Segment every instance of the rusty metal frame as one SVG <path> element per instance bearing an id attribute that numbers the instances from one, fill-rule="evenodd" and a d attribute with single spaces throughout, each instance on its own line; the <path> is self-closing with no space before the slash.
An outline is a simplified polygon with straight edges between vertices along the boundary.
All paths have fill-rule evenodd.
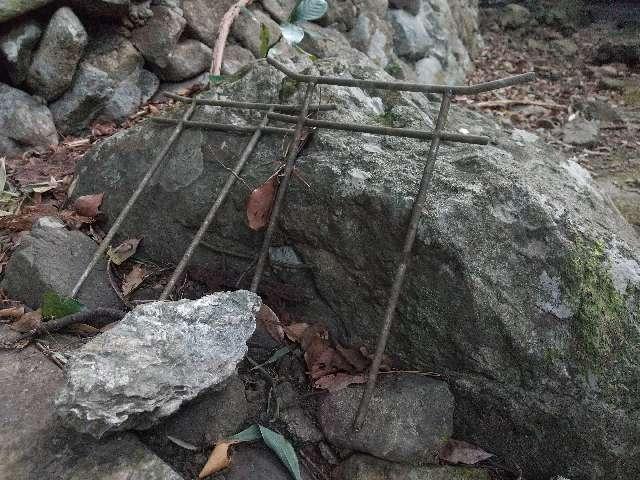
<path id="1" fill-rule="evenodd" d="M 174 132 L 161 152 L 156 158 L 96 251 L 94 256 L 72 291 L 72 296 L 76 296 L 91 270 L 104 253 L 131 208 L 175 141 L 184 129 L 192 127 L 240 133 L 253 132 L 252 137 L 204 220 L 161 295 L 160 300 L 168 299 L 178 280 L 215 217 L 263 133 L 276 133 L 293 134 L 288 148 L 283 172 L 258 258 L 250 289 L 257 293 L 267 262 L 268 254 L 298 155 L 298 147 L 305 126 L 373 134 L 407 137 L 431 141 L 418 192 L 413 204 L 400 258 L 394 277 L 376 350 L 369 373 L 367 384 L 352 426 L 357 430 L 363 426 L 376 383 L 381 363 L 411 256 L 421 214 L 434 170 L 440 143 L 444 141 L 485 145 L 490 141 L 486 136 L 466 135 L 444 132 L 451 102 L 457 94 L 471 95 L 503 88 L 535 80 L 535 74 L 531 72 L 475 85 L 462 86 L 433 85 L 416 83 L 377 81 L 338 77 L 304 75 L 290 70 L 272 58 L 266 58 L 269 64 L 294 81 L 307 84 L 303 105 L 240 102 L 227 100 L 190 98 L 172 94 L 165 94 L 170 98 L 192 104 L 180 120 L 152 116 L 151 121 L 176 125 Z M 332 85 L 348 87 L 441 94 L 442 98 L 434 130 L 428 131 L 331 122 L 307 118 L 309 110 L 323 111 L 336 109 L 336 105 L 311 105 L 311 101 L 316 85 Z M 267 111 L 259 126 L 240 126 L 216 123 L 189 121 L 197 105 L 206 105 Z M 266 125 L 270 119 L 296 125 L 294 130 Z M 298 112 L 297 117 L 276 112 Z"/>

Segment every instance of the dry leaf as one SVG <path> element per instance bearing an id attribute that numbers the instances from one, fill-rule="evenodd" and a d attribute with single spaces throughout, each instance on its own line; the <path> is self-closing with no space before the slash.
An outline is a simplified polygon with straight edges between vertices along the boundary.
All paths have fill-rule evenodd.
<path id="1" fill-rule="evenodd" d="M 271 308 L 264 304 L 263 304 L 257 315 L 256 320 L 269 334 L 273 339 L 279 342 L 284 342 L 284 330 L 277 315 L 276 315 Z"/>
<path id="2" fill-rule="evenodd" d="M 327 375 L 316 380 L 314 384 L 315 388 L 324 389 L 332 393 L 343 389 L 352 384 L 363 384 L 367 382 L 367 378 L 365 374 L 352 375 L 344 373 L 336 373 L 334 374 Z"/>
<path id="3" fill-rule="evenodd" d="M 146 277 L 147 273 L 143 267 L 139 264 L 135 264 L 131 270 L 124 278 L 122 285 L 122 291 L 123 295 L 127 296 L 140 286 Z"/>
<path id="4" fill-rule="evenodd" d="M 304 333 L 309 326 L 307 323 L 296 323 L 283 327 L 283 328 L 286 335 L 291 341 L 299 343 L 303 337 Z"/>
<path id="5" fill-rule="evenodd" d="M 86 217 L 95 217 L 99 212 L 99 208 L 103 202 L 104 193 L 98 193 L 100 194 L 87 195 L 79 197 L 74 203 L 73 207 L 76 212 L 80 215 Z"/>
<path id="6" fill-rule="evenodd" d="M 133 238 L 134 239 L 129 239 L 123 242 L 114 249 L 110 247 L 107 252 L 107 255 L 110 259 L 115 265 L 119 265 L 135 254 L 139 244 L 142 239 L 140 237 L 139 239 Z"/>
<path id="7" fill-rule="evenodd" d="M 353 348 L 348 348 L 344 347 L 338 343 L 336 343 L 336 349 L 341 356 L 351 365 L 356 372 L 364 372 L 368 368 L 371 363 L 369 359 L 362 354 L 360 350 Z"/>
<path id="8" fill-rule="evenodd" d="M 11 307 L 3 309 L 0 309 L 0 317 L 5 318 L 10 318 L 19 319 L 25 312 L 24 306 L 14 306 L 16 307 Z"/>
<path id="9" fill-rule="evenodd" d="M 259 230 L 263 228 L 268 224 L 270 215 L 275 197 L 277 177 L 273 176 L 257 188 L 253 190 L 248 199 L 246 209 L 247 217 L 250 229 Z"/>
<path id="10" fill-rule="evenodd" d="M 440 459 L 448 463 L 455 464 L 473 465 L 479 462 L 487 459 L 493 456 L 493 454 L 487 452 L 476 446 L 466 442 L 452 439 L 451 439 L 439 449 L 438 455 Z"/>
<path id="11" fill-rule="evenodd" d="M 219 442 L 214 448 L 201 472 L 199 473 L 198 478 L 201 479 L 213 474 L 229 466 L 230 460 L 228 450 L 230 446 L 236 442 Z"/>
<path id="12" fill-rule="evenodd" d="M 15 331 L 23 333 L 28 332 L 34 330 L 38 328 L 42 325 L 42 317 L 41 310 L 39 309 L 34 311 L 23 314 L 18 320 L 10 324 L 10 328 Z"/>

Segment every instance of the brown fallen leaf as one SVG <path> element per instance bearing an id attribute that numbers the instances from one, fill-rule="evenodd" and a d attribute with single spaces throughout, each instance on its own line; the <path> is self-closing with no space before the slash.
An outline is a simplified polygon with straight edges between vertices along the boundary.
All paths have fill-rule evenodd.
<path id="1" fill-rule="evenodd" d="M 306 331 L 309 326 L 307 323 L 296 323 L 283 327 L 285 333 L 288 338 L 293 342 L 300 343 L 305 331 Z"/>
<path id="2" fill-rule="evenodd" d="M 7 308 L 3 309 L 0 309 L 0 318 L 11 318 L 18 319 L 25 314 L 25 310 L 24 306 L 15 306 Z"/>
<path id="3" fill-rule="evenodd" d="M 226 468 L 230 465 L 230 459 L 228 451 L 229 446 L 237 442 L 221 442 L 216 444 L 214 449 L 210 455 L 208 460 L 199 474 L 198 477 L 200 479 L 204 478 Z"/>
<path id="4" fill-rule="evenodd" d="M 74 323 L 64 328 L 65 332 L 75 334 L 82 336 L 88 336 L 97 335 L 102 330 L 92 326 L 84 323 Z"/>
<path id="5" fill-rule="evenodd" d="M 107 253 L 107 255 L 113 264 L 119 265 L 135 254 L 138 247 L 142 239 L 140 238 L 134 238 L 126 240 L 119 245 L 113 249 L 110 246 Z"/>
<path id="6" fill-rule="evenodd" d="M 139 264 L 135 264 L 131 270 L 124 278 L 122 285 L 122 293 L 126 296 L 130 294 L 142 284 L 147 275 L 146 270 Z"/>
<path id="7" fill-rule="evenodd" d="M 247 202 L 246 211 L 249 227 L 254 230 L 259 230 L 263 228 L 268 224 L 276 192 L 277 176 L 272 176 L 260 186 L 252 191 Z"/>
<path id="8" fill-rule="evenodd" d="M 263 304 L 257 315 L 256 320 L 269 334 L 273 339 L 279 342 L 283 342 L 285 336 L 283 327 L 280 322 L 279 318 L 271 308 L 264 304 Z"/>
<path id="9" fill-rule="evenodd" d="M 359 349 L 351 348 L 344 347 L 338 343 L 336 343 L 336 349 L 341 356 L 351 365 L 356 372 L 360 373 L 365 371 L 369 366 L 371 362 L 369 358 L 365 357 Z"/>
<path id="10" fill-rule="evenodd" d="M 366 375 L 362 374 L 353 375 L 339 372 L 334 374 L 327 375 L 318 379 L 314 383 L 315 388 L 327 390 L 332 393 L 343 389 L 352 384 L 363 384 L 367 382 L 367 379 Z"/>
<path id="11" fill-rule="evenodd" d="M 95 217 L 99 212 L 99 208 L 103 202 L 104 193 L 98 193 L 100 194 L 87 195 L 77 198 L 73 205 L 74 210 L 80 215 L 86 217 Z"/>
<path id="12" fill-rule="evenodd" d="M 479 462 L 487 459 L 493 456 L 493 455 L 476 446 L 464 441 L 449 439 L 449 441 L 440 448 L 438 452 L 438 457 L 445 462 L 452 464 L 458 464 L 473 465 Z"/>
<path id="13" fill-rule="evenodd" d="M 18 320 L 10 324 L 10 328 L 15 331 L 23 333 L 31 331 L 36 329 L 40 327 L 42 323 L 42 317 L 41 310 L 39 309 L 31 312 L 24 313 Z"/>

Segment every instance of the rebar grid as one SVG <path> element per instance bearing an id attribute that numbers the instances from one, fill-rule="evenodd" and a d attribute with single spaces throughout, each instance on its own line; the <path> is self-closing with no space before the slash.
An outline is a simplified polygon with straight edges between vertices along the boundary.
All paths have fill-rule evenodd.
<path id="1" fill-rule="evenodd" d="M 413 204 L 400 258 L 388 300 L 383 323 L 365 389 L 353 425 L 354 429 L 360 429 L 366 419 L 367 410 L 373 393 L 406 273 L 410 265 L 411 255 L 422 210 L 433 174 L 438 151 L 441 141 L 449 141 L 485 145 L 490 141 L 488 137 L 448 133 L 444 131 L 451 102 L 456 94 L 477 94 L 535 80 L 535 74 L 531 72 L 480 84 L 465 86 L 453 86 L 364 80 L 347 78 L 304 75 L 292 71 L 272 58 L 267 58 L 267 62 L 293 80 L 307 84 L 303 105 L 290 105 L 197 99 L 168 94 L 171 99 L 191 102 L 191 106 L 181 120 L 153 117 L 154 122 L 176 124 L 176 128 L 166 145 L 134 192 L 97 250 L 90 263 L 73 290 L 72 296 L 76 296 L 80 288 L 118 230 L 124 219 L 168 151 L 185 127 L 192 127 L 241 133 L 252 132 L 253 136 L 175 270 L 159 300 L 165 300 L 169 297 L 178 279 L 188 264 L 194 252 L 230 191 L 245 164 L 263 133 L 293 133 L 286 156 L 284 173 L 280 182 L 259 255 L 250 289 L 257 293 L 266 265 L 268 254 L 299 152 L 298 147 L 305 126 L 430 140 L 431 143 L 418 192 Z M 315 87 L 322 84 L 369 89 L 439 93 L 443 95 L 435 127 L 433 132 L 412 129 L 381 127 L 309 119 L 307 116 Z M 259 126 L 240 126 L 216 123 L 188 121 L 197 105 L 213 105 L 223 107 L 268 111 Z M 268 118 L 296 125 L 294 130 L 267 126 Z M 315 111 L 334 110 L 336 105 L 312 105 Z M 275 111 L 298 112 L 297 116 L 274 113 Z"/>

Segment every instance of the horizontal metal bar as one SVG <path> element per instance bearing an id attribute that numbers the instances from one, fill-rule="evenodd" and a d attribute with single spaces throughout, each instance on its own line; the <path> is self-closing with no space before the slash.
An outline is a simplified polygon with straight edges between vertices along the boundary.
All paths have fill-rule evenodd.
<path id="1" fill-rule="evenodd" d="M 260 126 L 240 125 L 236 125 L 217 123 L 194 121 L 185 121 L 183 123 L 184 127 L 193 127 L 211 130 L 232 132 L 241 133 L 254 133 Z M 288 134 L 293 133 L 293 129 L 266 126 L 260 129 L 264 133 L 275 133 Z M 176 124 L 181 121 L 172 118 L 154 117 L 149 117 L 149 119 L 157 123 L 168 124 Z"/>
<path id="2" fill-rule="evenodd" d="M 532 81 L 535 79 L 535 73 L 531 72 L 508 77 L 501 79 L 479 84 L 464 86 L 458 86 L 436 85 L 402 82 L 393 82 L 353 79 L 346 78 L 305 75 L 294 72 L 272 58 L 267 57 L 267 62 L 290 78 L 299 82 L 332 85 L 337 85 L 351 87 L 358 87 L 368 89 L 379 89 L 399 91 L 409 91 L 427 93 L 445 93 L 449 91 L 455 94 L 475 94 L 494 90 Z"/>
<path id="3" fill-rule="evenodd" d="M 383 135 L 395 136 L 431 140 L 435 137 L 433 132 L 412 129 L 385 127 L 380 127 L 358 124 L 351 124 L 328 121 L 309 119 L 305 119 L 305 125 L 322 128 Z M 443 133 L 439 135 L 442 141 L 448 141 L 473 144 L 484 145 L 488 144 L 490 138 L 485 136 L 477 136 L 449 133 Z M 270 119 L 277 120 L 288 123 L 296 123 L 298 117 L 281 114 L 271 113 L 267 115 Z"/>
<path id="4" fill-rule="evenodd" d="M 302 105 L 294 105 L 267 103 L 263 103 L 243 102 L 226 100 L 206 99 L 196 99 L 196 105 L 205 105 L 258 110 L 262 110 L 266 111 L 272 108 L 277 111 L 292 112 L 298 112 L 302 109 Z M 337 109 L 337 104 L 313 104 L 309 106 L 309 111 L 327 111 Z M 179 95 L 169 92 L 163 92 L 164 96 L 183 102 L 191 102 L 191 98 Z"/>

